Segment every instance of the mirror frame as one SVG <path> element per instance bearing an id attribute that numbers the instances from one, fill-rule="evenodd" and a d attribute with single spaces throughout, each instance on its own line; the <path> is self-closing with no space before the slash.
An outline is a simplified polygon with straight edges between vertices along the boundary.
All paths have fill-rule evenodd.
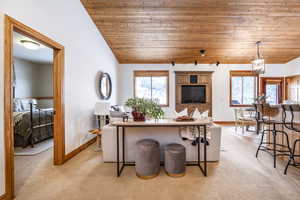
<path id="1" fill-rule="evenodd" d="M 99 80 L 99 92 L 101 99 L 106 100 L 107 100 L 111 97 L 112 91 L 112 83 L 110 75 L 107 73 L 101 73 Z M 107 97 L 106 95 L 102 93 L 102 87 L 101 89 L 103 79 L 105 77 L 108 79 L 109 89 Z"/>

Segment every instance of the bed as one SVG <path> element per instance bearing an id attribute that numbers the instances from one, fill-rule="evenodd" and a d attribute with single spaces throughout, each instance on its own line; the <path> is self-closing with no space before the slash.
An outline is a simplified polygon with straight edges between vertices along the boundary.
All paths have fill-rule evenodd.
<path id="1" fill-rule="evenodd" d="M 53 137 L 53 108 L 40 108 L 37 103 L 37 100 L 33 99 L 14 99 L 14 111 L 13 115 L 14 127 L 14 147 L 22 147 L 24 148 L 30 145 L 30 146 L 34 147 L 34 145 L 40 142 Z"/>

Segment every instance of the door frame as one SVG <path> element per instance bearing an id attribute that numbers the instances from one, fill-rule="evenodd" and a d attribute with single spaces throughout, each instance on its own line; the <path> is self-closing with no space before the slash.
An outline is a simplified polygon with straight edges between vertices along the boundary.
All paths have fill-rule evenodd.
<path id="1" fill-rule="evenodd" d="M 261 77 L 260 80 L 261 83 L 260 94 L 266 93 L 266 86 L 268 81 L 272 81 L 277 82 L 279 83 L 278 94 L 279 100 L 278 98 L 279 103 L 282 103 L 285 98 L 285 78 L 283 77 Z"/>
<path id="2" fill-rule="evenodd" d="M 54 117 L 54 148 L 53 165 L 60 165 L 64 163 L 65 159 L 65 138 L 64 115 L 64 46 L 63 46 L 44 35 L 25 25 L 9 16 L 5 15 L 5 29 L 4 60 L 4 128 L 5 132 L 4 136 L 5 150 L 5 196 L 7 200 L 13 199 L 14 195 L 14 149 L 13 120 L 12 116 L 13 112 L 12 83 L 12 74 L 13 52 L 13 31 L 20 33 L 34 39 L 48 47 L 53 49 L 53 90 L 54 108 L 55 112 Z"/>

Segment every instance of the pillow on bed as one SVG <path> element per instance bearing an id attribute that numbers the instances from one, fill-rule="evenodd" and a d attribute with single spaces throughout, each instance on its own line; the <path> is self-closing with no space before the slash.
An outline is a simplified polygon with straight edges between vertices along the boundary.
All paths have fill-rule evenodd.
<path id="1" fill-rule="evenodd" d="M 25 111 L 29 111 L 30 109 L 30 103 L 34 104 L 32 105 L 37 105 L 37 100 L 35 99 L 23 99 L 19 102 L 21 102 L 22 110 Z"/>
<path id="2" fill-rule="evenodd" d="M 22 106 L 20 100 L 16 99 L 14 99 L 13 104 L 13 112 L 22 112 L 23 111 Z"/>

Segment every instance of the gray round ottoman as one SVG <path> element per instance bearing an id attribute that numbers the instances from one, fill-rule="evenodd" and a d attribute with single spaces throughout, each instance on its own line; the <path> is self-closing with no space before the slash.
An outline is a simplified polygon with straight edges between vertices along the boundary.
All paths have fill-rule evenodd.
<path id="1" fill-rule="evenodd" d="M 172 177 L 180 177 L 185 175 L 186 161 L 186 150 L 184 146 L 180 144 L 173 143 L 171 144 L 166 145 L 164 153 L 165 157 L 165 170 L 167 174 L 168 175 Z"/>
<path id="2" fill-rule="evenodd" d="M 135 163 L 136 175 L 139 177 L 143 179 L 150 179 L 155 177 L 159 174 L 160 170 L 160 151 L 159 142 L 152 139 L 142 139 L 136 143 L 137 150 L 136 151 L 136 156 L 135 160 L 136 164 Z"/>

